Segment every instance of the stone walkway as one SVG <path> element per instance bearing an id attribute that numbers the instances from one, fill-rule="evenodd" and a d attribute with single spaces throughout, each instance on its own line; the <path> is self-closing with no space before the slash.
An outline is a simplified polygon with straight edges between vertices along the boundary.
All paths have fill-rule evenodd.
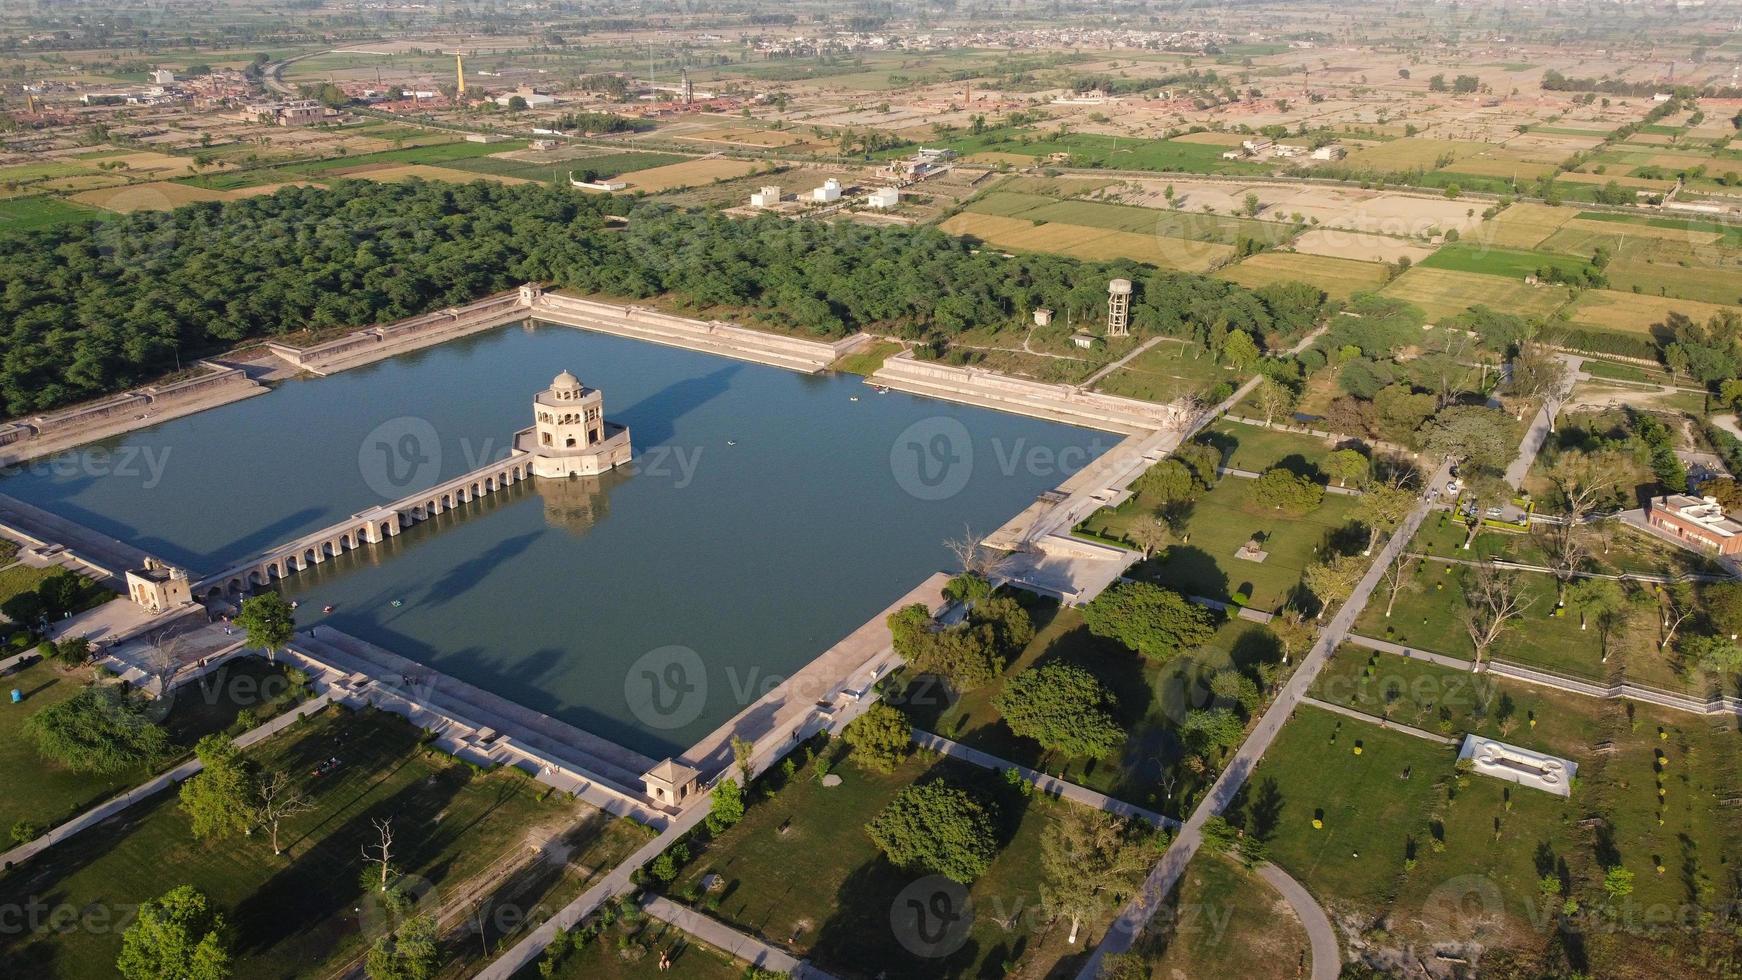
<path id="1" fill-rule="evenodd" d="M 650 915 L 674 926 L 691 936 L 756 967 L 810 980 L 833 980 L 832 976 L 785 952 L 709 917 L 659 896 L 649 895 L 642 899 L 642 908 Z"/>
<path id="2" fill-rule="evenodd" d="M 1039 789 L 1054 796 L 1117 815 L 1145 821 L 1153 825 L 1174 829 L 1179 827 L 1180 821 L 1087 788 L 1014 763 L 932 733 L 915 728 L 912 739 L 917 746 L 994 771 L 1015 770 Z"/>
<path id="3" fill-rule="evenodd" d="M 1399 723 L 1345 706 L 1309 696 L 1302 699 L 1302 703 L 1382 728 L 1444 745 L 1456 745 L 1458 740 Z"/>
<path id="4" fill-rule="evenodd" d="M 1473 672 L 1474 666 L 1472 661 L 1401 645 L 1390 641 L 1350 633 L 1346 638 L 1349 643 L 1369 649 L 1412 659 L 1421 660 L 1460 671 Z"/>
<path id="5" fill-rule="evenodd" d="M 51 829 L 40 837 L 0 855 L 0 868 L 8 868 L 28 860 L 37 854 L 96 825 L 200 772 L 203 766 L 195 757 L 155 778 L 108 800 Z M 329 704 L 328 696 L 322 695 L 288 710 L 271 720 L 237 737 L 233 743 L 240 748 L 247 748 L 279 732 L 293 724 L 301 717 L 312 714 Z"/>
<path id="6" fill-rule="evenodd" d="M 1312 980 L 1336 980 L 1341 971 L 1341 954 L 1339 941 L 1331 921 L 1322 908 L 1307 890 L 1278 866 L 1267 862 L 1257 866 L 1255 870 L 1259 877 L 1271 885 L 1293 909 L 1308 935 L 1312 954 Z"/>

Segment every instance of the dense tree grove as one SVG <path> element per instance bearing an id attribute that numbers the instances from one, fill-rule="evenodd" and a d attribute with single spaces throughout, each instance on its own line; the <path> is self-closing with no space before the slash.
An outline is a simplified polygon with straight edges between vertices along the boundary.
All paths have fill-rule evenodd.
<path id="1" fill-rule="evenodd" d="M 1134 281 L 1133 323 L 1143 330 L 1199 335 L 1218 343 L 1235 329 L 1261 337 L 1311 320 L 1321 296 L 1312 290 L 1272 289 L 1259 293 L 1206 277 L 1157 271 L 1128 262 L 1095 264 L 1037 254 L 1006 258 L 935 230 L 763 219 L 744 221 L 533 185 L 340 182 L 331 188 L 289 187 L 269 196 L 128 215 L 105 223 L 70 224 L 0 238 L 9 260 L 0 268 L 0 417 L 38 411 L 146 382 L 189 360 L 248 338 L 395 319 L 462 302 L 530 280 L 633 299 L 666 294 L 689 307 L 721 309 L 829 336 L 870 327 L 918 338 L 951 335 L 973 325 L 1007 320 L 1041 304 L 1061 306 L 1074 289 L 1104 295 L 1106 279 L 1118 275 Z M 605 216 L 629 208 L 629 227 L 607 230 Z"/>

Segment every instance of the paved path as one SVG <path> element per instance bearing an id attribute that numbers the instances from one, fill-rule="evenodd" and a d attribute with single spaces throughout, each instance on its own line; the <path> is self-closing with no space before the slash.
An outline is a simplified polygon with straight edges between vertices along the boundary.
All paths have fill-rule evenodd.
<path id="1" fill-rule="evenodd" d="M 1309 937 L 1312 953 L 1312 980 L 1336 980 L 1340 973 L 1341 959 L 1340 947 L 1335 930 L 1329 918 L 1310 893 L 1294 879 L 1276 865 L 1267 862 L 1256 867 L 1257 875 L 1274 887 L 1294 910 Z"/>
<path id="2" fill-rule="evenodd" d="M 1548 397 L 1533 419 L 1521 443 L 1518 455 L 1506 469 L 1504 478 L 1506 483 L 1515 490 L 1519 489 L 1547 438 L 1553 429 L 1553 420 L 1561 405 L 1570 394 L 1580 375 L 1583 358 L 1570 355 L 1557 355 L 1566 365 L 1567 369 L 1559 390 Z"/>
<path id="3" fill-rule="evenodd" d="M 72 837 L 161 792 L 197 774 L 202 768 L 201 762 L 195 757 L 155 778 L 108 800 L 51 829 L 40 837 L 0 855 L 0 868 L 17 865 L 54 845 Z M 233 743 L 240 748 L 249 747 L 290 726 L 300 717 L 317 711 L 328 703 L 328 696 L 322 695 L 286 711 L 273 719 L 237 737 Z"/>
<path id="4" fill-rule="evenodd" d="M 1131 361 L 1166 340 L 1173 339 L 1163 336 L 1157 336 L 1143 342 L 1126 355 L 1096 371 L 1088 378 L 1076 386 L 1083 390 L 1089 390 L 1106 376 L 1123 367 Z"/>
<path id="5" fill-rule="evenodd" d="M 671 924 L 689 935 L 754 966 L 808 980 L 833 980 L 832 976 L 787 953 L 687 907 L 658 896 L 649 895 L 642 900 L 642 907 L 649 915 Z"/>
<path id="6" fill-rule="evenodd" d="M 1177 820 L 1084 787 L 1014 763 L 932 733 L 915 728 L 913 732 L 914 744 L 943 755 L 996 771 L 1015 770 L 1039 789 L 1057 797 L 1117 815 L 1145 821 L 1154 825 L 1175 829 L 1181 825 Z"/>
<path id="7" fill-rule="evenodd" d="M 1422 660 L 1461 671 L 1474 671 L 1474 665 L 1472 661 L 1401 645 L 1394 642 L 1351 633 L 1346 638 L 1349 643 L 1369 649 L 1412 659 Z"/>
<path id="8" fill-rule="evenodd" d="M 1601 579 L 1667 584 L 1679 582 L 1718 582 L 1731 581 L 1734 576 L 1691 573 L 1676 576 L 1647 573 L 1607 573 L 1584 571 L 1572 572 L 1574 578 Z M 1544 566 L 1523 563 L 1497 556 L 1488 562 L 1422 553 L 1412 553 L 1412 557 L 1427 561 L 1468 566 L 1479 566 L 1490 563 L 1505 569 L 1547 574 L 1556 574 L 1554 569 Z"/>
<path id="9" fill-rule="evenodd" d="M 1371 724 L 1384 729 L 1395 731 L 1429 741 L 1446 745 L 1458 744 L 1458 740 L 1399 723 L 1345 706 L 1309 696 L 1302 699 L 1302 703 L 1314 706 L 1333 713 Z"/>
<path id="10" fill-rule="evenodd" d="M 1128 951 L 1155 911 L 1164 905 L 1202 841 L 1202 827 L 1209 818 L 1224 811 L 1291 714 L 1305 696 L 1329 656 L 1344 639 L 1382 577 L 1383 569 L 1403 551 L 1432 506 L 1423 498 L 1387 542 L 1347 601 L 1322 631 L 1318 639 L 1235 754 L 1196 810 L 1190 815 L 1140 890 L 1120 915 L 1078 975 L 1080 980 L 1097 980 L 1103 956 Z M 1425 484 L 1431 487 L 1443 484 L 1450 467 L 1444 463 Z"/>

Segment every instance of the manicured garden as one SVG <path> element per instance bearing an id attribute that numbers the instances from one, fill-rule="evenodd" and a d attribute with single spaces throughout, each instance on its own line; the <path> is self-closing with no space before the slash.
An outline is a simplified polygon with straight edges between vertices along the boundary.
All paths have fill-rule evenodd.
<path id="1" fill-rule="evenodd" d="M 1306 567 L 1333 553 L 1329 546 L 1338 534 L 1366 533 L 1353 526 L 1360 513 L 1360 497 L 1328 494 L 1318 508 L 1300 517 L 1261 506 L 1253 497 L 1257 481 L 1227 476 L 1189 505 L 1182 522 L 1180 540 L 1156 558 L 1133 569 L 1132 575 L 1191 594 L 1230 602 L 1244 595 L 1243 604 L 1266 611 L 1278 609 L 1295 593 Z M 1100 511 L 1084 522 L 1085 529 L 1112 536 L 1120 536 L 1131 518 L 1144 512 L 1140 498 L 1117 511 Z M 1236 552 L 1256 536 L 1267 556 L 1261 563 L 1236 558 Z"/>
<path id="2" fill-rule="evenodd" d="M 1297 467 L 1314 472 L 1332 450 L 1323 440 L 1304 434 L 1264 428 L 1224 419 L 1211 426 L 1203 439 L 1223 451 L 1224 466 L 1259 473 L 1289 460 L 1291 470 Z"/>
<path id="3" fill-rule="evenodd" d="M 115 773 L 99 774 L 78 772 L 42 758 L 24 726 L 28 717 L 74 696 L 90 682 L 89 668 L 70 669 L 42 660 L 0 679 L 0 690 L 18 689 L 24 696 L 23 703 L 0 702 L 0 770 L 12 777 L 0 799 L 0 833 L 23 821 L 41 830 L 58 824 L 108 797 L 143 782 L 185 757 L 202 735 L 231 730 L 245 711 L 249 727 L 276 715 L 291 701 L 290 685 L 282 668 L 252 657 L 230 661 L 192 685 L 178 690 L 163 721 L 173 754 L 153 767 L 138 767 Z"/>
<path id="4" fill-rule="evenodd" d="M 1065 943 L 1069 922 L 1050 922 L 1037 912 L 1042 871 L 1038 858 L 1042 828 L 1072 805 L 1037 794 L 1022 796 L 997 774 L 965 764 L 914 755 L 885 775 L 849 761 L 830 770 L 843 779 L 839 786 L 823 786 L 816 760 L 797 770 L 786 784 L 762 782 L 774 795 L 751 805 L 741 821 L 697 852 L 671 887 L 673 894 L 716 918 L 811 960 L 822 969 L 843 976 L 877 975 L 890 977 L 983 976 L 1047 977 L 1097 938 L 1104 922 L 1087 925 L 1075 948 Z M 903 890 L 926 875 L 924 871 L 904 871 L 887 862 L 865 828 L 906 787 L 941 776 L 994 803 L 998 854 L 967 890 L 974 909 L 973 924 L 963 945 L 938 958 L 916 955 L 896 936 L 891 918 Z M 706 891 L 703 879 L 716 874 L 723 880 L 717 892 Z"/>
<path id="5" fill-rule="evenodd" d="M 1013 762 L 1172 816 L 1183 817 L 1189 809 L 1185 804 L 1206 786 L 1213 773 L 1194 773 L 1184 765 L 1187 753 L 1178 728 L 1189 711 L 1219 704 L 1208 685 L 1213 674 L 1232 667 L 1248 673 L 1282 658 L 1276 639 L 1264 625 L 1237 618 L 1223 621 L 1209 641 L 1166 662 L 1147 659 L 1116 641 L 1092 635 L 1077 608 L 1036 609 L 1037 635 L 996 680 L 958 696 L 946 694 L 942 682 L 926 677 L 910 680 L 899 702 L 916 726 Z M 1028 669 L 1057 662 L 1087 669 L 1115 699 L 1113 714 L 1127 739 L 1113 757 L 1099 761 L 1082 756 L 1064 757 L 1010 731 L 994 702 L 1013 678 Z"/>
<path id="6" fill-rule="evenodd" d="M 378 840 L 374 819 L 392 820 L 394 869 L 448 890 L 523 848 L 530 835 L 561 830 L 581 815 L 566 796 L 547 797 L 542 787 L 518 771 L 484 773 L 423 746 L 421 732 L 394 715 L 327 708 L 247 753 L 266 771 L 285 771 L 312 797 L 315 807 L 284 822 L 285 856 L 275 858 L 263 834 L 225 840 L 196 840 L 173 792 L 139 804 L 111 822 L 61 844 L 0 880 L 0 901 L 23 903 L 32 898 L 74 910 L 120 912 L 182 883 L 192 884 L 223 909 L 234 931 L 232 966 L 237 977 L 288 977 L 329 972 L 359 955 L 369 938 L 360 931 L 379 922 L 381 910 L 365 889 L 360 848 Z M 61 933 L 42 929 L 0 938 L 0 958 L 39 978 L 111 975 L 121 938 L 117 930 L 92 927 Z M 337 768 L 317 775 L 316 766 L 337 758 Z"/>

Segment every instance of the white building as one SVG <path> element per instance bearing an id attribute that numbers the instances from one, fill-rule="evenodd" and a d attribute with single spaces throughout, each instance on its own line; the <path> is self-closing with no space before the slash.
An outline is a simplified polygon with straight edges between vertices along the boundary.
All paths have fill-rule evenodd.
<path id="1" fill-rule="evenodd" d="M 899 204 L 900 192 L 897 187 L 882 187 L 871 192 L 867 199 L 867 203 L 871 207 L 881 209 L 893 208 Z"/>
<path id="2" fill-rule="evenodd" d="M 572 373 L 565 370 L 556 377 L 550 387 L 536 396 L 534 402 L 535 426 L 516 433 L 515 448 L 532 456 L 532 469 L 537 476 L 547 478 L 597 475 L 629 461 L 632 455 L 628 427 L 607 421 L 603 415 L 601 391 L 584 386 Z"/>
<path id="3" fill-rule="evenodd" d="M 751 194 L 750 201 L 751 206 L 757 208 L 771 208 L 777 206 L 781 199 L 781 191 L 778 186 L 766 185 Z"/>
<path id="4" fill-rule="evenodd" d="M 819 203 L 831 203 L 839 200 L 842 190 L 840 182 L 834 178 L 828 178 L 823 186 L 813 189 L 812 194 L 813 201 Z"/>
<path id="5" fill-rule="evenodd" d="M 168 85 L 173 84 L 176 80 L 176 76 L 172 71 L 164 69 L 158 69 L 150 72 L 150 79 L 154 85 Z"/>
<path id="6" fill-rule="evenodd" d="M 1328 161 L 1341 160 L 1346 154 L 1345 148 L 1339 144 L 1330 144 L 1315 149 L 1310 153 L 1311 159 L 1318 161 Z"/>

